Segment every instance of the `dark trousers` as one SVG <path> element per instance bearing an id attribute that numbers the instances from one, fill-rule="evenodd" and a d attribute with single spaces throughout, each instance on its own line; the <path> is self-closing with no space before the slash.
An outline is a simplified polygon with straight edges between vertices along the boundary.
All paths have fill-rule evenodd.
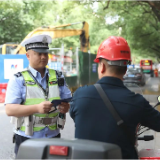
<path id="1" fill-rule="evenodd" d="M 14 152 L 16 155 L 16 157 L 19 149 L 20 144 L 25 141 L 31 138 L 24 137 L 17 134 L 13 135 L 15 136 L 15 145 Z M 60 138 L 61 136 L 60 132 L 57 136 L 51 138 Z"/>

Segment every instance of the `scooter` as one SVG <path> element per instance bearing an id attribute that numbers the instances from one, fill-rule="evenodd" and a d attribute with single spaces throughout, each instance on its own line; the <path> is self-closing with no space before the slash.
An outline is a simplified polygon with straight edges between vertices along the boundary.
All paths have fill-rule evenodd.
<path id="1" fill-rule="evenodd" d="M 20 147 L 16 158 L 19 159 L 122 159 L 122 157 L 121 150 L 119 146 L 114 144 L 99 142 L 90 140 L 72 139 L 69 140 L 65 139 L 61 139 L 56 138 L 52 139 L 31 139 L 26 141 L 22 143 Z M 137 128 L 137 140 L 145 140 L 143 141 L 153 140 L 154 138 L 153 136 L 149 136 L 139 137 L 143 128 L 140 124 L 139 124 Z M 148 150 L 144 150 L 144 151 L 140 151 L 139 154 L 140 159 L 148 159 L 148 157 L 152 157 L 151 159 L 155 159 L 155 156 L 151 156 L 151 152 L 149 156 L 145 156 L 145 155 L 141 153 L 148 152 Z M 134 87 L 133 85 L 128 87 L 128 88 L 137 93 L 142 93 L 142 91 L 135 86 Z M 160 104 L 160 95 L 158 98 L 159 102 L 153 107 L 155 107 Z M 138 143 L 135 144 L 138 145 Z"/>
<path id="2" fill-rule="evenodd" d="M 114 144 L 112 144 L 100 142 L 88 140 L 73 139 L 71 140 L 61 139 L 56 138 L 52 139 L 31 139 L 26 141 L 22 143 L 19 149 L 16 159 L 122 159 L 121 151 L 120 147 Z"/>
<path id="3" fill-rule="evenodd" d="M 27 140 L 21 144 L 17 155 L 16 159 L 122 159 L 122 157 L 121 150 L 119 146 L 114 144 L 106 143 L 95 141 L 90 140 L 72 139 L 69 140 L 65 139 L 53 138 L 55 139 L 31 139 Z M 55 103 L 56 102 L 57 104 L 60 102 L 56 101 L 54 101 L 54 105 Z"/>

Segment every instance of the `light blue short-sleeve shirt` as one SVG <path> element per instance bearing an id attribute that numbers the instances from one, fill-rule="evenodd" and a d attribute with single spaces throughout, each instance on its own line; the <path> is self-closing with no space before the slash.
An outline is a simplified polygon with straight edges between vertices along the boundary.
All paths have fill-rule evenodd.
<path id="1" fill-rule="evenodd" d="M 9 81 L 8 83 L 6 95 L 5 102 L 5 104 L 21 104 L 25 99 L 26 92 L 26 88 L 24 84 L 25 82 L 22 76 L 19 77 L 13 76 Z M 34 132 L 33 136 L 27 136 L 23 131 L 17 130 L 19 131 L 15 130 L 14 132 L 19 135 L 30 138 L 50 138 L 55 136 L 59 134 L 59 129 L 53 131 L 51 130 L 47 127 L 44 128 L 44 129 L 40 131 Z M 39 85 L 40 83 L 45 90 L 46 88 L 46 75 L 50 76 L 47 68 L 45 71 L 45 74 L 43 78 L 42 79 L 41 74 L 30 66 L 29 65 L 29 69 L 33 75 L 39 83 Z M 60 95 L 61 99 L 64 99 L 71 98 L 71 92 L 68 87 L 66 83 L 66 81 L 64 85 L 59 87 Z M 60 77 L 64 77 L 63 75 Z"/>

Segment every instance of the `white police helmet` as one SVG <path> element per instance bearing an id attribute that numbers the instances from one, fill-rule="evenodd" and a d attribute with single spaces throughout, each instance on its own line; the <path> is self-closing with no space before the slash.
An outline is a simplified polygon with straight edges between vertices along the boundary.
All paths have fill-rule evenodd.
<path id="1" fill-rule="evenodd" d="M 26 50 L 26 51 L 31 50 L 32 50 L 39 53 L 47 53 L 49 52 L 49 48 L 48 44 L 52 42 L 52 40 L 51 36 L 43 34 L 39 35 L 36 35 L 30 38 L 26 39 L 23 41 L 22 40 L 21 46 L 24 46 Z"/>

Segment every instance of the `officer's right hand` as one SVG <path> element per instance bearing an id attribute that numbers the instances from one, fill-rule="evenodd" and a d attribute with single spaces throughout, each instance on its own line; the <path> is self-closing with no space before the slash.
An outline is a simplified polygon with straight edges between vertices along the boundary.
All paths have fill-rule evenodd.
<path id="1" fill-rule="evenodd" d="M 54 105 L 49 101 L 43 101 L 45 102 L 40 102 L 42 103 L 38 104 L 38 106 L 37 110 L 38 108 L 38 113 L 43 113 L 41 114 L 46 113 L 47 113 L 52 109 L 50 108 Z"/>

